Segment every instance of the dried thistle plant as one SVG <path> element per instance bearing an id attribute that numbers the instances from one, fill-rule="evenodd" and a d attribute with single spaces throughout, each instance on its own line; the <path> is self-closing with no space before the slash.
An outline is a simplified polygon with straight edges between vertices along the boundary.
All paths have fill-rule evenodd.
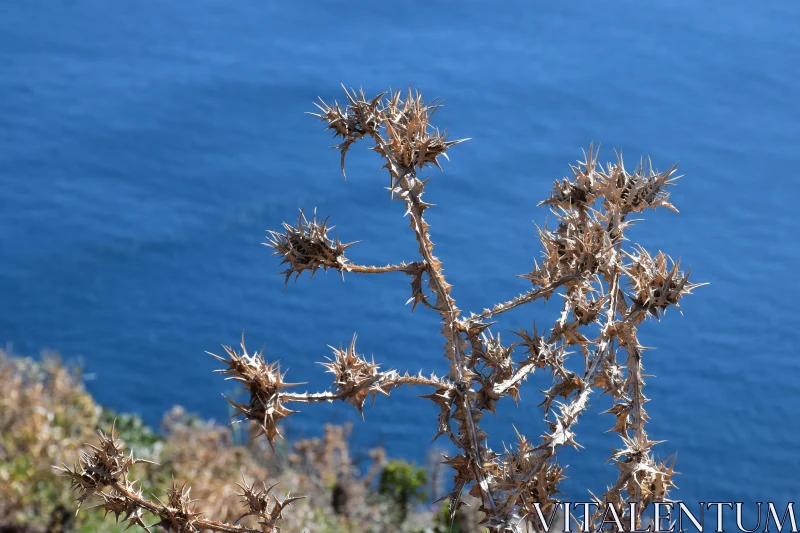
<path id="1" fill-rule="evenodd" d="M 374 266 L 351 264 L 344 255 L 350 245 L 329 236 L 328 221 L 308 220 L 302 212 L 296 226 L 285 224 L 282 232 L 269 231 L 267 243 L 283 261 L 285 278 L 332 267 L 339 272 L 371 274 L 400 272 L 410 276 L 412 312 L 419 303 L 440 315 L 444 357 L 450 362 L 448 376 L 385 370 L 356 351 L 355 336 L 347 347 L 333 348 L 333 356 L 322 364 L 334 377 L 331 390 L 315 393 L 293 392 L 277 362 L 267 362 L 261 352 L 249 354 L 242 340 L 241 352 L 225 346 L 225 356 L 214 356 L 227 366 L 219 372 L 241 383 L 249 396 L 244 403 L 232 403 L 239 420 L 255 422 L 272 446 L 279 435 L 278 424 L 293 413 L 290 404 L 347 401 L 363 415 L 364 401 L 410 384 L 430 390 L 423 398 L 433 401 L 441 411 L 431 429 L 436 438 L 446 434 L 458 451 L 442 461 L 452 469 L 453 484 L 448 494 L 451 521 L 462 502 L 463 491 L 478 499 L 484 527 L 493 532 L 519 531 L 536 523 L 537 506 L 546 514 L 555 506 L 564 471 L 556 459 L 563 446 L 578 446 L 574 429 L 594 389 L 613 397 L 613 431 L 620 435 L 621 445 L 610 458 L 620 469 L 617 478 L 597 500 L 598 508 L 584 527 L 599 528 L 610 509 L 631 528 L 640 526 L 643 512 L 651 502 L 668 501 L 674 461 L 656 461 L 651 452 L 656 443 L 647 434 L 642 356 L 645 349 L 637 339 L 638 326 L 648 317 L 658 318 L 698 285 L 661 251 L 654 256 L 640 246 L 626 249 L 625 231 L 634 223 L 630 215 L 661 207 L 675 211 L 668 189 L 677 179 L 675 166 L 661 173 L 643 161 L 630 173 L 619 156 L 605 167 L 599 164 L 593 146 L 571 170 L 571 176 L 555 182 L 551 195 L 538 205 L 548 205 L 558 221 L 556 229 L 538 228 L 544 255 L 531 272 L 520 275 L 534 285 L 529 291 L 466 316 L 457 305 L 434 247 L 424 213 L 433 205 L 422 200 L 428 181 L 417 176 L 425 167 L 440 166 L 440 156 L 465 139 L 452 141 L 429 123 L 439 104 L 424 102 L 421 93 L 387 92 L 368 100 L 363 93 L 345 89 L 346 103 L 320 103 L 315 114 L 339 140 L 343 175 L 346 154 L 355 142 L 370 140 L 389 174 L 391 199 L 402 203 L 418 247 L 419 259 L 398 265 Z M 140 525 L 143 510 L 159 516 L 163 525 L 175 531 L 250 531 L 239 526 L 205 520 L 195 512 L 188 488 L 175 486 L 164 503 L 145 500 L 125 475 L 133 459 L 123 455 L 113 436 L 101 435 L 100 446 L 83 455 L 79 467 L 65 470 L 85 500 L 91 493 L 100 496 L 102 507 Z M 542 401 L 546 431 L 540 439 L 531 439 L 518 431 L 516 446 L 493 452 L 480 425 L 485 411 L 495 412 L 498 400 L 509 395 L 518 401 L 522 382 L 537 370 L 548 371 L 554 382 Z M 563 308 L 553 326 L 544 331 L 519 329 L 516 342 L 507 344 L 489 331 L 493 318 L 528 303 L 548 299 L 558 292 L 563 298 Z M 242 486 L 246 514 L 260 517 L 260 531 L 275 532 L 283 509 L 292 499 L 272 500 L 268 490 Z M 584 358 L 582 372 L 569 371 L 564 364 L 576 345 Z M 630 517 L 629 502 L 638 502 L 635 515 Z"/>

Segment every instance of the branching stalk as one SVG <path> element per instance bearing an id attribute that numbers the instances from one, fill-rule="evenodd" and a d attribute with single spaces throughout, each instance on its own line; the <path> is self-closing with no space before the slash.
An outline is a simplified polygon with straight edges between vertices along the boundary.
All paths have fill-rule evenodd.
<path id="1" fill-rule="evenodd" d="M 446 434 L 458 451 L 442 461 L 453 470 L 453 485 L 448 494 L 451 522 L 461 504 L 463 489 L 480 498 L 484 526 L 492 533 L 521 531 L 534 514 L 553 508 L 565 470 L 557 462 L 557 452 L 565 445 L 577 446 L 574 430 L 580 416 L 587 410 L 593 388 L 613 397 L 614 431 L 624 443 L 610 458 L 620 471 L 615 483 L 597 501 L 599 508 L 589 521 L 597 527 L 608 505 L 624 514 L 629 501 L 640 502 L 636 516 L 626 518 L 635 526 L 649 503 L 668 500 L 674 472 L 671 462 L 656 463 L 649 450 L 658 443 L 647 438 L 642 351 L 637 336 L 638 325 L 648 317 L 658 318 L 701 284 L 689 283 L 689 275 L 660 250 L 654 256 L 637 244 L 625 250 L 625 232 L 632 224 L 630 215 L 661 207 L 676 212 L 668 190 L 677 179 L 674 166 L 661 173 L 642 161 L 632 173 L 626 170 L 621 155 L 603 167 L 593 146 L 579 163 L 570 166 L 572 176 L 555 182 L 549 197 L 538 205 L 547 205 L 557 220 L 556 228 L 537 228 L 543 254 L 530 273 L 519 275 L 533 286 L 512 299 L 462 318 L 440 261 L 433 254 L 434 247 L 424 213 L 431 205 L 422 199 L 430 179 L 420 180 L 417 173 L 432 166 L 440 168 L 440 156 L 466 139 L 452 141 L 429 123 L 440 104 L 425 103 L 420 93 L 386 92 L 368 100 L 363 92 L 345 89 L 345 104 L 319 102 L 315 114 L 338 139 L 342 174 L 347 153 L 356 142 L 370 138 L 389 173 L 390 199 L 402 201 L 418 246 L 418 260 L 380 266 L 352 264 L 345 254 L 355 242 L 345 244 L 329 235 L 328 219 L 308 218 L 302 211 L 295 225 L 284 223 L 282 231 L 269 231 L 266 244 L 280 257 L 286 284 L 307 270 L 312 277 L 319 269 L 358 274 L 404 273 L 411 278 L 412 312 L 418 304 L 439 314 L 450 371 L 446 378 L 386 370 L 357 351 L 355 335 L 348 346 L 340 345 L 322 365 L 333 377 L 333 387 L 318 393 L 288 391 L 301 384 L 287 382 L 278 361 L 268 362 L 262 352 L 248 354 L 242 338 L 241 352 L 225 346 L 225 356 L 212 355 L 225 366 L 219 372 L 242 385 L 248 397 L 241 404 L 230 400 L 238 420 L 254 422 L 273 447 L 283 420 L 295 413 L 287 405 L 343 401 L 353 405 L 363 417 L 365 401 L 403 386 L 422 386 L 433 390 L 425 396 L 439 407 L 435 438 Z M 136 460 L 124 456 L 111 433 L 73 469 L 63 468 L 84 500 L 98 497 L 103 508 L 139 525 L 144 511 L 161 517 L 163 527 L 184 533 L 205 529 L 227 533 L 244 533 L 244 527 L 203 520 L 184 488 L 170 490 L 168 504 L 158 505 L 146 499 L 127 480 L 127 470 Z M 482 415 L 495 412 L 502 397 L 520 401 L 522 384 L 538 369 L 548 370 L 554 382 L 542 401 L 546 431 L 537 444 L 518 431 L 516 446 L 496 454 L 488 445 L 488 435 L 479 428 Z M 517 342 L 508 345 L 489 331 L 489 319 L 556 294 L 564 298 L 563 308 L 546 338 L 520 328 Z M 247 515 L 258 516 L 262 533 L 277 532 L 283 508 L 297 498 L 272 499 L 271 488 L 263 491 L 241 484 Z M 583 356 L 583 373 L 573 372 L 564 364 L 575 346 Z M 617 351 L 622 347 L 628 354 L 625 366 L 618 364 Z M 524 359 L 515 358 L 514 351 L 521 347 L 527 352 Z"/>

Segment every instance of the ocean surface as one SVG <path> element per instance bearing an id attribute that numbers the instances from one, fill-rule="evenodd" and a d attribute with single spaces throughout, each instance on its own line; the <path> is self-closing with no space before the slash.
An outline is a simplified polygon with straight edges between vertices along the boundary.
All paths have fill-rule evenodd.
<path id="1" fill-rule="evenodd" d="M 289 369 L 288 378 L 322 390 L 330 381 L 317 362 L 358 333 L 358 349 L 386 368 L 444 372 L 439 320 L 424 308 L 410 314 L 408 278 L 398 275 L 363 277 L 322 272 L 284 288 L 278 261 L 264 245 L 265 231 L 296 220 L 298 207 L 327 216 L 343 242 L 361 240 L 348 254 L 353 262 L 378 264 L 414 260 L 416 247 L 400 204 L 389 201 L 380 160 L 364 146 L 351 149 L 345 182 L 330 135 L 308 112 L 316 98 L 342 99 L 340 84 L 363 88 L 367 94 L 411 86 L 445 101 L 434 124 L 469 142 L 454 148 L 427 188 L 433 239 L 461 309 L 476 311 L 527 290 L 529 283 L 514 276 L 529 271 L 541 253 L 534 225 L 554 218 L 536 205 L 591 142 L 601 143 L 601 162 L 620 150 L 631 165 L 648 154 L 659 169 L 679 161 L 681 178 L 671 197 L 681 213 L 648 211 L 629 236 L 648 247 L 680 258 L 697 282 L 710 282 L 661 320 L 641 327 L 641 343 L 657 349 L 646 353 L 651 437 L 661 458 L 678 452 L 675 497 L 688 501 L 796 501 L 800 474 L 800 314 L 798 211 L 800 142 L 800 3 L 792 1 L 664 2 L 356 2 L 5 0 L 0 7 L 0 340 L 22 355 L 53 349 L 86 368 L 89 391 L 102 403 L 154 423 L 175 403 L 224 423 L 230 414 L 222 395 L 235 389 L 211 371 L 218 367 L 204 352 L 245 341 Z M 303 407 L 286 430 L 291 438 L 320 434 L 322 423 L 354 421 L 353 446 L 385 445 L 391 455 L 424 462 L 435 430 L 435 407 L 412 391 L 396 391 L 365 410 L 365 423 L 347 404 Z M 616 477 L 616 468 L 604 462 L 620 440 L 610 433 L 609 400 L 596 396 L 576 430 L 582 450 L 564 452 L 566 497 L 586 501 L 588 488 L 599 495 Z M 550 387 L 547 375 L 527 381 L 518 408 L 509 400 L 486 423 L 494 450 L 513 440 L 512 424 L 535 440 L 543 433 L 539 389 Z M 552 323 L 560 308 L 557 298 L 506 314 L 493 329 L 511 342 L 508 330 Z"/>

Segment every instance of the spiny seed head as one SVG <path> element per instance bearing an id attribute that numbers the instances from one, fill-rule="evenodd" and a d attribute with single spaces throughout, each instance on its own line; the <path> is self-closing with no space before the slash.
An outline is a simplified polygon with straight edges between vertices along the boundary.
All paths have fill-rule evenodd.
<path id="1" fill-rule="evenodd" d="M 544 262 L 540 265 L 536 263 L 533 271 L 522 276 L 538 286 L 544 286 L 559 278 L 573 274 L 588 278 L 599 272 L 608 273 L 614 269 L 618 258 L 615 247 L 600 214 L 595 211 L 582 213 L 572 210 L 559 209 L 553 211 L 559 221 L 558 227 L 554 230 L 550 230 L 538 228 L 539 238 L 543 247 Z M 581 281 L 577 279 L 564 285 L 569 288 L 579 285 Z"/>
<path id="2" fill-rule="evenodd" d="M 337 101 L 330 105 L 321 100 L 315 104 L 320 113 L 309 113 L 327 124 L 326 128 L 334 131 L 334 136 L 342 139 L 342 143 L 333 147 L 341 151 L 341 167 L 343 175 L 346 154 L 353 143 L 368 136 L 375 141 L 374 150 L 386 160 L 385 168 L 389 169 L 393 179 L 399 178 L 409 171 L 431 165 L 441 168 L 438 157 L 443 156 L 447 158 L 446 152 L 449 148 L 466 140 L 449 141 L 446 132 L 441 133 L 430 124 L 430 118 L 441 105 L 433 102 L 425 103 L 420 92 L 412 93 L 410 87 L 406 99 L 401 99 L 401 92 L 384 92 L 369 100 L 365 96 L 363 90 L 344 89 L 348 104 L 342 107 Z"/>
<path id="3" fill-rule="evenodd" d="M 129 527 L 137 525 L 146 530 L 148 529 L 143 520 L 143 510 L 136 502 L 130 499 L 114 488 L 108 492 L 96 492 L 95 495 L 99 498 L 100 502 L 91 508 L 103 509 L 104 513 L 104 517 L 113 513 L 118 523 L 121 516 L 129 525 Z M 129 490 L 139 497 L 143 496 L 141 490 L 136 490 L 131 487 Z"/>
<path id="4" fill-rule="evenodd" d="M 664 207 L 677 213 L 679 211 L 669 201 L 670 193 L 666 191 L 667 187 L 673 185 L 680 176 L 675 176 L 677 164 L 672 166 L 664 172 L 659 172 L 653 168 L 652 162 L 648 157 L 647 166 L 642 159 L 631 174 L 625 169 L 622 155 L 618 154 L 616 163 L 609 163 L 605 171 L 601 175 L 599 191 L 604 198 L 604 204 L 607 210 L 617 210 L 624 213 L 640 213 L 646 208 L 654 209 L 658 207 Z"/>
<path id="5" fill-rule="evenodd" d="M 171 488 L 166 489 L 166 502 L 157 498 L 161 505 L 158 514 L 161 519 L 156 525 L 167 531 L 179 533 L 199 533 L 200 530 L 196 524 L 203 514 L 196 510 L 195 503 L 197 501 L 190 498 L 191 487 L 187 487 L 186 482 L 179 487 L 173 479 Z"/>
<path id="6" fill-rule="evenodd" d="M 281 398 L 281 393 L 285 389 L 299 385 L 299 383 L 286 383 L 278 362 L 266 363 L 263 357 L 263 350 L 251 355 L 247 354 L 243 336 L 241 343 L 242 354 L 238 353 L 229 346 L 223 346 L 227 357 L 222 357 L 209 353 L 213 357 L 226 364 L 228 368 L 215 371 L 241 383 L 250 397 L 246 403 L 237 403 L 226 397 L 235 410 L 234 417 L 240 417 L 239 421 L 250 420 L 258 424 L 260 430 L 267 438 L 272 447 L 275 439 L 281 435 L 277 427 L 282 419 L 295 412 L 285 407 Z"/>
<path id="7" fill-rule="evenodd" d="M 665 189 L 672 185 L 680 176 L 674 176 L 677 164 L 662 173 L 654 169 L 649 158 L 646 166 L 642 159 L 632 173 L 626 171 L 621 153 L 617 155 L 617 161 L 606 165 L 605 170 L 597 161 L 598 152 L 590 145 L 588 154 L 584 151 L 584 160 L 570 167 L 574 176 L 556 182 L 549 198 L 538 205 L 550 205 L 557 208 L 586 210 L 597 200 L 602 199 L 605 210 L 609 213 L 616 212 L 623 214 L 639 213 L 648 208 L 665 207 L 676 212 L 678 211 L 668 200 L 670 195 Z"/>
<path id="8" fill-rule="evenodd" d="M 564 209 L 577 208 L 585 209 L 594 203 L 599 196 L 598 185 L 602 175 L 597 172 L 597 152 L 591 144 L 587 155 L 584 150 L 584 160 L 575 165 L 570 165 L 573 174 L 572 179 L 566 178 L 554 182 L 554 187 L 550 197 L 537 205 L 548 205 Z"/>
<path id="9" fill-rule="evenodd" d="M 316 271 L 320 268 L 324 269 L 333 268 L 343 273 L 347 260 L 344 256 L 344 251 L 355 243 L 342 244 L 338 238 L 334 239 L 329 238 L 327 234 L 333 227 L 327 227 L 328 217 L 321 222 L 317 221 L 315 209 L 313 218 L 309 221 L 301 209 L 296 227 L 287 223 L 283 223 L 284 232 L 269 231 L 267 245 L 275 250 L 274 255 L 279 255 L 283 257 L 281 264 L 289 264 L 288 268 L 280 273 L 286 276 L 285 282 L 287 286 L 291 275 L 295 273 L 295 281 L 303 271 L 310 270 L 312 278 Z"/>
<path id="10" fill-rule="evenodd" d="M 133 464 L 152 463 L 148 461 L 134 458 L 132 453 L 126 456 L 124 442 L 119 439 L 112 424 L 111 432 L 107 435 L 98 428 L 99 445 L 89 445 L 92 454 L 81 450 L 79 457 L 79 463 L 72 468 L 65 465 L 55 468 L 71 479 L 71 487 L 79 493 L 78 500 L 81 504 L 91 496 L 100 492 L 105 488 L 120 482 L 125 483 L 128 471 Z"/>
<path id="11" fill-rule="evenodd" d="M 632 299 L 638 308 L 657 318 L 664 313 L 667 307 L 674 306 L 680 310 L 679 301 L 685 294 L 690 294 L 693 289 L 703 285 L 689 283 L 689 273 L 684 274 L 680 269 L 680 261 L 674 262 L 660 250 L 654 259 L 643 247 L 638 247 L 638 251 L 634 254 L 625 254 L 633 261 L 624 270 L 630 280 L 633 290 Z"/>
<path id="12" fill-rule="evenodd" d="M 356 336 L 354 335 L 348 347 L 331 348 L 334 354 L 334 358 L 327 358 L 329 363 L 319 363 L 334 375 L 334 383 L 336 387 L 347 395 L 347 401 L 353 405 L 363 417 L 363 405 L 370 394 L 374 395 L 378 392 L 382 392 L 379 381 L 381 376 L 378 365 L 373 361 L 367 361 L 365 357 L 357 353 L 355 348 Z"/>
<path id="13" fill-rule="evenodd" d="M 235 521 L 238 522 L 243 518 L 247 516 L 254 516 L 259 518 L 259 524 L 267 531 L 273 533 L 279 533 L 280 531 L 276 524 L 283 519 L 282 513 L 285 508 L 292 503 L 304 497 L 292 497 L 288 495 L 282 502 L 272 495 L 272 491 L 277 483 L 268 487 L 264 482 L 263 486 L 263 490 L 256 488 L 255 483 L 248 485 L 243 477 L 242 483 L 237 485 L 242 489 L 242 493 L 236 493 L 242 498 L 242 502 L 248 510 Z"/>

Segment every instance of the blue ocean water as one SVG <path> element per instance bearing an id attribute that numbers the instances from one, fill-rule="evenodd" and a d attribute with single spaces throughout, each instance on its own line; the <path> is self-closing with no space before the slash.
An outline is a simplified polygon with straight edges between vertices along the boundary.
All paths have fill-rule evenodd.
<path id="1" fill-rule="evenodd" d="M 798 82 L 800 6 L 797 2 L 557 2 L 410 1 L 400 4 L 325 1 L 310 3 L 202 0 L 173 2 L 5 0 L 0 8 L 0 338 L 27 355 L 52 347 L 96 376 L 87 386 L 100 402 L 119 410 L 140 412 L 153 425 L 174 403 L 223 422 L 230 414 L 220 393 L 232 391 L 205 352 L 236 344 L 243 329 L 250 348 L 264 347 L 269 359 L 280 359 L 290 378 L 322 389 L 329 382 L 318 362 L 358 332 L 358 348 L 386 367 L 444 371 L 438 319 L 423 309 L 410 315 L 408 280 L 403 276 L 360 277 L 318 273 L 311 284 L 305 276 L 285 290 L 276 259 L 263 245 L 265 231 L 296 219 L 298 207 L 329 215 L 342 241 L 361 240 L 349 256 L 358 264 L 415 260 L 415 246 L 400 204 L 389 201 L 376 154 L 356 147 L 348 157 L 348 180 L 342 180 L 329 134 L 307 114 L 318 94 L 328 101 L 343 97 L 339 84 L 362 86 L 368 94 L 411 85 L 445 101 L 435 124 L 470 142 L 452 149 L 443 173 L 434 173 L 426 196 L 438 206 L 428 211 L 434 241 L 461 309 L 478 310 L 528 289 L 515 275 L 529 271 L 540 252 L 533 221 L 542 226 L 549 213 L 536 205 L 592 141 L 602 143 L 601 161 L 620 148 L 631 164 L 646 154 L 662 169 L 679 160 L 682 178 L 672 196 L 681 213 L 649 212 L 631 235 L 652 250 L 661 249 L 691 266 L 694 280 L 710 282 L 662 321 L 642 327 L 641 342 L 658 349 L 646 353 L 651 438 L 668 441 L 657 448 L 662 457 L 679 451 L 676 497 L 689 501 L 788 501 L 798 498 L 800 416 L 797 222 L 800 104 Z M 319 434 L 321 423 L 355 421 L 355 446 L 386 445 L 390 454 L 422 461 L 435 430 L 433 404 L 398 390 L 366 410 L 366 423 L 347 405 L 308 406 L 291 419 L 290 436 Z M 585 487 L 599 494 L 617 473 L 605 460 L 619 439 L 603 432 L 612 426 L 607 399 L 595 397 L 576 431 L 584 450 L 565 452 L 568 497 L 586 500 Z M 538 390 L 549 386 L 546 376 L 536 376 L 525 385 L 520 406 L 507 405 L 486 422 L 495 450 L 513 439 L 512 424 L 534 439 L 543 433 Z M 502 317 L 495 332 L 552 323 L 559 305 L 553 300 Z"/>

